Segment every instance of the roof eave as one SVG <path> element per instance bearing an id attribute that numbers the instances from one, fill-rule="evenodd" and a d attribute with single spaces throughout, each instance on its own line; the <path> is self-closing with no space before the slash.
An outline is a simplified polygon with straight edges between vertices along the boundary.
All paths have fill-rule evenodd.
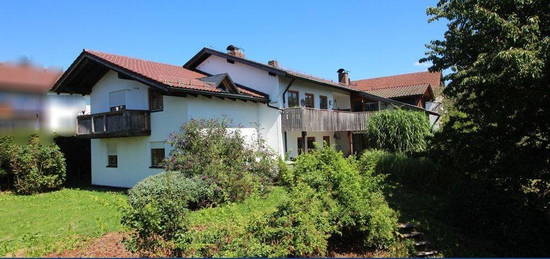
<path id="1" fill-rule="evenodd" d="M 65 72 L 52 88 L 55 92 L 60 93 L 64 92 L 69 93 L 73 93 L 75 92 L 64 91 L 60 89 L 66 79 L 78 66 L 85 58 L 89 58 L 89 59 L 99 63 L 116 72 L 123 73 L 133 79 L 148 86 L 156 88 L 167 94 L 187 93 L 192 94 L 210 96 L 215 96 L 239 99 L 261 102 L 267 102 L 266 98 L 262 98 L 240 94 L 236 94 L 206 91 L 174 87 L 155 81 L 122 67 L 94 55 L 85 51 L 83 51 Z"/>

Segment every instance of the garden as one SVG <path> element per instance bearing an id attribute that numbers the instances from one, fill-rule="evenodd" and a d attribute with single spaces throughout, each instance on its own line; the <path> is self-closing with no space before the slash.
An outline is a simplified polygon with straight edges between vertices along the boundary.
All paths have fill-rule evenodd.
<path id="1" fill-rule="evenodd" d="M 146 178 L 126 193 L 115 190 L 92 188 L 84 189 L 62 188 L 66 174 L 63 158 L 55 144 L 43 143 L 33 135 L 26 144 L 18 144 L 9 138 L 2 138 L 2 163 L 4 190 L 0 196 L 3 205 L 0 222 L 2 227 L 1 254 L 9 256 L 30 256 L 63 255 L 63 251 L 82 248 L 106 234 L 113 233 L 124 233 L 123 246 L 133 256 L 152 256 L 235 257 L 242 256 L 277 257 L 334 256 L 340 254 L 360 256 L 409 256 L 412 252 L 410 245 L 397 237 L 398 213 L 388 205 L 384 192 L 389 187 L 385 182 L 387 175 L 376 171 L 372 156 L 346 157 L 332 147 L 318 147 L 314 151 L 301 155 L 290 166 L 268 150 L 262 142 L 246 143 L 238 131 L 227 131 L 227 120 L 197 120 L 184 124 L 180 132 L 173 133 L 169 143 L 175 148 L 165 162 L 166 172 Z M 423 134 L 429 134 L 427 120 L 422 114 L 397 110 L 379 113 L 381 123 L 394 119 L 393 114 L 409 117 L 418 121 L 417 126 L 409 127 Z M 425 144 L 410 140 L 400 147 L 404 153 L 425 149 Z M 387 137 L 374 132 L 373 137 Z M 349 248 L 341 249 L 344 243 L 350 244 Z"/>

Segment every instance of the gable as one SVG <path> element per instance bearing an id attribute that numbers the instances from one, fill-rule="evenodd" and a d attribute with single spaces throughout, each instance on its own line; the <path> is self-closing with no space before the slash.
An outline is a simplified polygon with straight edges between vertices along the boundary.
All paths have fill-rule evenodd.
<path id="1" fill-rule="evenodd" d="M 168 95 L 175 95 L 198 94 L 212 96 L 216 96 L 265 102 L 267 98 L 263 95 L 247 91 L 242 92 L 236 87 L 231 86 L 231 82 L 226 81 L 222 86 L 233 91 L 224 90 L 214 83 L 208 81 L 200 80 L 208 76 L 204 74 L 189 70 L 182 67 L 122 56 L 93 51 L 84 50 L 70 67 L 56 83 L 53 91 L 71 93 L 90 94 L 92 89 L 99 79 L 103 77 L 107 71 L 112 70 L 119 73 L 125 79 L 134 80 L 150 87 L 155 88 Z"/>

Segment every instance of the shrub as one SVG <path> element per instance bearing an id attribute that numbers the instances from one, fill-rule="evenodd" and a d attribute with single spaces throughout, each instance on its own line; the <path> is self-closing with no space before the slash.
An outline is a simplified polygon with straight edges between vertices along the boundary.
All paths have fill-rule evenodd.
<path id="1" fill-rule="evenodd" d="M 370 148 L 382 149 L 391 152 L 413 153 L 418 152 L 425 151 L 427 146 L 427 139 L 431 134 L 430 126 L 428 118 L 425 114 L 421 112 L 401 110 L 402 109 L 396 109 L 392 110 L 386 110 L 375 113 L 369 120 L 366 133 Z"/>
<path id="2" fill-rule="evenodd" d="M 359 159 L 359 164 L 362 172 L 377 175 L 388 175 L 390 179 L 405 186 L 418 190 L 429 191 L 439 190 L 443 186 L 454 181 L 450 175 L 443 175 L 438 165 L 429 159 L 424 157 L 411 157 L 404 154 L 392 153 L 380 150 L 366 150 Z"/>
<path id="3" fill-rule="evenodd" d="M 167 170 L 177 171 L 188 177 L 200 175 L 208 177 L 214 183 L 220 187 L 225 201 L 240 201 L 255 192 L 264 190 L 266 186 L 272 184 L 278 177 L 278 170 L 276 156 L 270 152 L 260 140 L 254 144 L 247 144 L 239 130 L 228 130 L 228 122 L 224 120 L 192 120 L 182 126 L 181 131 L 171 135 L 169 142 L 174 148 L 166 162 Z"/>
<path id="4" fill-rule="evenodd" d="M 245 250 L 241 256 L 267 257 L 301 257 L 324 256 L 327 251 L 328 239 L 332 233 L 337 230 L 330 220 L 335 206 L 333 200 L 328 197 L 326 193 L 318 193 L 312 188 L 300 182 L 291 192 L 289 199 L 278 207 L 277 211 L 259 219 L 254 222 L 247 227 L 247 232 L 249 237 L 242 246 Z"/>
<path id="5" fill-rule="evenodd" d="M 186 226 L 186 218 L 189 208 L 196 208 L 203 207 L 218 199 L 217 187 L 198 177 L 188 178 L 177 172 L 167 172 L 145 178 L 129 191 L 128 202 L 129 206 L 123 210 L 122 224 L 133 231 L 127 245 L 132 250 L 148 256 L 169 255 L 173 253 L 174 245 L 172 241 L 177 233 L 184 231 Z"/>
<path id="6" fill-rule="evenodd" d="M 34 135 L 30 137 L 28 144 L 15 149 L 13 157 L 10 164 L 14 177 L 14 186 L 17 193 L 24 194 L 29 194 L 51 190 L 60 188 L 64 183 L 66 176 L 66 168 L 64 156 L 60 151 L 58 146 L 54 144 L 40 144 L 38 136 Z"/>
<path id="7" fill-rule="evenodd" d="M 346 159 L 341 152 L 336 151 L 333 147 L 324 147 L 298 157 L 295 164 L 294 173 L 286 183 L 293 188 L 297 188 L 303 183 L 314 189 L 317 193 L 326 194 L 335 202 L 336 206 L 330 216 L 331 223 L 339 229 L 334 233 L 358 232 L 363 238 L 364 246 L 384 248 L 393 243 L 397 222 L 397 215 L 387 204 L 382 193 L 383 185 L 383 176 L 368 174 L 361 175 L 356 161 L 353 157 Z"/>
<path id="8" fill-rule="evenodd" d="M 13 187 L 13 175 L 11 167 L 11 162 L 15 154 L 16 149 L 16 145 L 14 143 L 14 138 L 7 136 L 2 136 L 0 139 L 0 189 L 7 189 Z"/>
<path id="9" fill-rule="evenodd" d="M 288 195 L 284 188 L 276 187 L 265 195 L 254 194 L 242 202 L 226 204 L 219 207 L 203 209 L 198 211 L 191 212 L 188 217 L 188 226 L 185 232 L 179 233 L 176 240 L 178 253 L 174 256 L 193 257 L 239 257 L 250 256 L 258 254 L 258 243 L 251 243 L 252 240 L 247 229 L 259 218 L 271 213 L 281 204 L 288 199 Z"/>

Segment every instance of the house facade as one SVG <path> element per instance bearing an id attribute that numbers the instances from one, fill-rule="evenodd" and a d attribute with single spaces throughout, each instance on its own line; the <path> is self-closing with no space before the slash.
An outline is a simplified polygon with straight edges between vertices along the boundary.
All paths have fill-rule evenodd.
<path id="1" fill-rule="evenodd" d="M 348 154 L 361 149 L 360 132 L 366 128 L 369 116 L 378 110 L 396 107 L 426 111 L 422 108 L 352 88 L 344 70 L 339 71 L 339 82 L 334 82 L 284 69 L 274 60 L 265 64 L 246 59 L 242 50 L 230 45 L 225 53 L 205 47 L 182 66 L 177 66 L 88 50 L 84 50 L 53 87 L 55 92 L 90 95 L 90 113 L 78 117 L 77 136 L 91 138 L 92 162 L 92 184 L 109 186 L 130 187 L 145 177 L 162 172 L 162 160 L 171 152 L 167 141 L 171 133 L 178 131 L 181 125 L 192 119 L 206 119 L 225 118 L 231 121 L 231 127 L 239 131 L 251 142 L 261 137 L 269 147 L 280 156 L 290 158 L 324 143 L 328 143 Z"/>
<path id="2" fill-rule="evenodd" d="M 80 112 L 86 110 L 86 98 L 81 96 L 52 94 L 49 91 L 57 79 L 63 71 L 51 69 L 46 69 L 30 64 L 24 63 L 20 64 L 6 63 L 0 63 L 0 135 L 9 134 L 23 134 L 33 131 L 42 131 L 47 133 L 51 133 L 73 135 L 75 130 L 76 120 L 76 115 Z"/>

